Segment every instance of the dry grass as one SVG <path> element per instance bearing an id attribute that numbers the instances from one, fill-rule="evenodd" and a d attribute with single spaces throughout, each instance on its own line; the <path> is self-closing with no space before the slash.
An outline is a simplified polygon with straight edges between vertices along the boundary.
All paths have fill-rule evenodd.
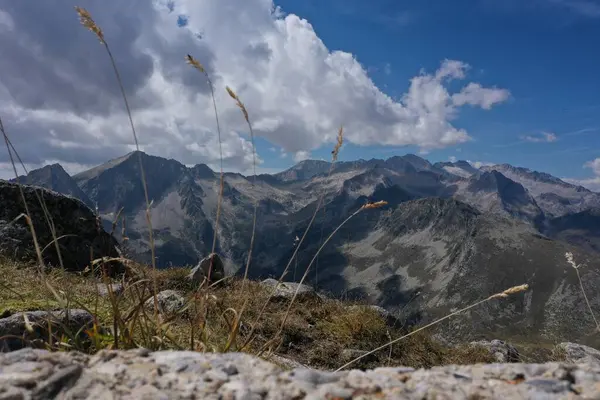
<path id="1" fill-rule="evenodd" d="M 215 253 L 218 236 L 219 221 L 221 213 L 221 209 L 223 198 L 224 182 L 223 156 L 221 130 L 214 91 L 214 85 L 203 65 L 196 59 L 192 56 L 188 54 L 185 58 L 187 63 L 203 74 L 211 90 L 211 95 L 215 117 L 219 144 L 220 166 L 220 180 L 219 193 L 217 203 L 217 208 L 215 222 L 213 242 L 211 250 L 211 253 Z M 209 260 L 211 261 L 208 272 L 207 281 L 210 282 L 213 265 L 213 257 Z"/>
<path id="2" fill-rule="evenodd" d="M 309 366 L 325 369 L 332 369 L 357 354 L 362 354 L 377 344 L 385 344 L 390 336 L 400 334 L 400 330 L 389 328 L 383 318 L 372 308 L 360 304 L 314 298 L 299 300 L 293 303 L 286 301 L 271 301 L 255 330 L 255 342 L 246 351 L 254 354 L 280 330 L 279 320 L 288 312 L 287 305 L 292 303 L 287 323 L 281 333 L 282 346 L 277 354 Z M 68 337 L 55 340 L 54 350 L 70 348 L 92 353 L 103 348 L 115 348 L 111 330 L 114 317 L 111 296 L 100 296 L 95 286 L 103 284 L 101 278 L 71 273 L 56 268 L 42 278 L 30 268 L 8 261 L 1 261 L 0 266 L 0 315 L 7 316 L 19 311 L 38 310 L 57 310 L 65 307 L 55 294 L 69 290 L 71 307 L 89 309 L 97 318 L 96 332 L 106 332 L 84 340 Z M 192 303 L 196 291 L 186 278 L 186 269 L 180 268 L 154 271 L 151 267 L 135 265 L 133 274 L 123 281 L 125 291 L 118 301 L 121 312 L 120 329 L 131 328 L 128 332 L 121 332 L 120 343 L 122 348 L 146 347 L 152 349 L 190 349 L 190 336 L 193 332 L 189 324 L 195 317 L 184 309 L 172 317 L 162 319 L 162 337 L 153 337 L 152 315 L 140 313 L 135 324 L 131 325 L 132 318 L 126 316 L 144 301 L 151 298 L 151 273 L 159 290 L 177 289 Z M 208 290 L 209 305 L 203 332 L 197 330 L 193 350 L 200 351 L 220 352 L 226 349 L 237 350 L 250 333 L 247 321 L 255 319 L 261 311 L 265 301 L 271 296 L 270 290 L 249 279 L 244 286 L 242 279 L 231 279 Z M 392 352 L 381 352 L 357 364 L 361 368 L 389 365 L 400 365 L 422 367 L 451 363 L 492 362 L 488 351 L 469 348 L 448 349 L 421 333 L 394 347 Z M 236 314 L 230 310 L 239 310 L 245 305 L 245 318 L 240 324 L 239 339 L 232 344 L 227 344 Z"/>
<path id="3" fill-rule="evenodd" d="M 574 261 L 573 254 L 568 251 L 565 255 L 568 264 L 575 270 L 580 286 L 581 291 L 584 298 L 589 311 L 596 326 L 596 331 L 600 333 L 600 324 L 597 319 L 594 313 L 590 303 L 587 295 L 584 289 L 580 274 L 578 269 L 583 265 L 578 264 Z"/>

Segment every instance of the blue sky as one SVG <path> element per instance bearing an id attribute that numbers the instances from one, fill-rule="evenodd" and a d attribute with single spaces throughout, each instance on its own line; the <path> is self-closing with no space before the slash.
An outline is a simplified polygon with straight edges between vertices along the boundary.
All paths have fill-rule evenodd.
<path id="1" fill-rule="evenodd" d="M 86 7 L 102 28 L 118 63 L 144 152 L 173 159 L 189 165 L 204 163 L 218 170 L 220 150 L 211 94 L 204 76 L 185 63 L 184 56 L 190 53 L 202 62 L 213 83 L 219 112 L 225 169 L 252 174 L 252 146 L 245 121 L 224 87 L 232 87 L 246 104 L 253 122 L 261 173 L 282 170 L 305 158 L 328 159 L 340 124 L 345 126 L 345 143 L 339 159 L 382 158 L 409 153 L 421 154 L 432 162 L 456 158 L 485 163 L 508 163 L 546 172 L 600 190 L 600 0 L 252 0 L 103 0 L 19 0 L 0 4 L 0 116 L 30 170 L 58 161 L 72 174 L 126 154 L 133 148 L 129 123 L 108 57 L 94 36 L 80 25 L 72 6 Z M 0 178 L 13 174 L 6 155 L 0 154 Z"/>
<path id="2" fill-rule="evenodd" d="M 307 19 L 330 50 L 342 50 L 353 53 L 379 88 L 391 96 L 398 97 L 407 91 L 410 79 L 422 69 L 433 71 L 445 58 L 461 60 L 470 65 L 469 78 L 485 85 L 503 87 L 511 91 L 510 100 L 488 111 L 464 108 L 453 124 L 467 129 L 474 140 L 439 150 L 433 150 L 423 156 L 432 161 L 447 160 L 451 157 L 476 161 L 499 163 L 505 162 L 551 173 L 560 177 L 584 178 L 592 175 L 592 171 L 583 167 L 584 163 L 600 156 L 600 53 L 598 46 L 600 35 L 600 2 L 565 2 L 546 0 L 522 2 L 508 0 L 501 6 L 492 1 L 462 0 L 405 1 L 381 0 L 369 2 L 358 0 L 283 0 L 275 2 L 285 11 Z M 417 147 L 348 146 L 341 152 L 341 159 L 375 158 L 420 151 Z M 281 167 L 294 163 L 289 159 L 265 156 L 263 167 Z M 329 148 L 312 151 L 313 158 L 329 158 Z M 269 154 L 260 148 L 271 146 L 265 141 L 259 141 L 258 147 L 261 154 Z M 552 133 L 550 141 L 542 141 L 543 133 Z"/>

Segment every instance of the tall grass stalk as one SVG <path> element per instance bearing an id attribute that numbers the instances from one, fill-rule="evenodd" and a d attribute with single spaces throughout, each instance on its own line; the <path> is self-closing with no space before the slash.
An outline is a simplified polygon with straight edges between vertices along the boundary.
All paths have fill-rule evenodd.
<path id="1" fill-rule="evenodd" d="M 151 264 L 153 269 L 156 270 L 155 247 L 153 231 L 150 212 L 151 204 L 149 197 L 146 178 L 138 139 L 129 104 L 118 68 L 109 46 L 100 27 L 96 24 L 91 15 L 86 9 L 76 6 L 75 8 L 80 18 L 80 23 L 85 27 L 95 34 L 98 39 L 105 49 L 109 57 L 119 88 L 123 98 L 133 137 L 138 156 L 139 165 L 146 206 L 146 220 L 149 230 L 149 238 L 151 254 Z M 153 295 L 154 299 L 154 315 L 157 328 L 160 326 L 159 321 L 157 291 L 157 285 L 155 276 L 153 280 L 154 291 Z"/>
<path id="2" fill-rule="evenodd" d="M 272 340 L 277 340 L 278 336 L 282 333 L 290 313 L 292 307 L 297 297 L 297 295 L 301 287 L 308 275 L 311 267 L 319 255 L 322 250 L 341 228 L 349 221 L 364 210 L 380 208 L 388 204 L 387 202 L 382 200 L 377 202 L 369 203 L 365 204 L 349 216 L 341 223 L 337 226 L 321 245 L 311 260 L 304 273 L 299 283 L 296 287 L 296 289 L 292 298 L 288 305 L 280 326 L 277 332 L 274 336 Z M 267 345 L 265 345 L 262 350 L 265 350 Z"/>
<path id="3" fill-rule="evenodd" d="M 302 236 L 296 245 L 294 251 L 271 293 L 271 294 L 267 299 L 260 310 L 254 322 L 251 326 L 251 328 L 246 340 L 242 347 L 242 349 L 248 346 L 253 341 L 253 334 L 271 299 L 278 289 L 283 280 L 289 271 L 293 260 L 297 258 L 297 254 L 301 246 L 308 234 L 320 209 L 325 197 L 324 191 L 319 197 L 313 214 Z M 332 161 L 327 176 L 330 176 L 339 155 L 339 152 L 343 144 L 343 126 L 340 126 L 336 139 L 336 143 L 332 152 Z"/>
<path id="4" fill-rule="evenodd" d="M 529 289 L 528 283 L 523 285 L 515 286 L 490 296 L 471 305 L 456 311 L 415 330 L 374 349 L 352 360 L 338 368 L 333 372 L 338 372 L 360 360 L 400 341 L 419 332 L 437 324 L 451 317 L 464 312 L 488 301 L 498 298 L 505 298 L 512 294 L 520 293 Z"/>
<path id="5" fill-rule="evenodd" d="M 223 197 L 224 185 L 223 155 L 221 131 L 214 91 L 214 87 L 209 75 L 201 63 L 192 56 L 188 54 L 186 58 L 187 63 L 202 73 L 207 81 L 211 91 L 211 95 L 217 128 L 219 146 L 220 164 L 220 184 L 219 191 L 215 224 L 215 229 L 212 247 L 211 254 L 215 253 L 218 234 L 219 222 Z M 211 273 L 212 273 L 214 257 L 210 257 L 210 262 L 207 280 L 210 282 Z"/>
<path id="6" fill-rule="evenodd" d="M 235 100 L 236 104 L 242 113 L 245 120 L 248 126 L 251 138 L 253 161 L 253 174 L 252 187 L 255 188 L 256 182 L 256 150 L 254 137 L 254 133 L 247 109 L 238 96 L 230 87 L 226 87 L 228 94 Z M 254 205 L 252 230 L 248 256 L 245 268 L 242 286 L 243 288 L 246 283 L 252 255 L 255 238 L 258 203 L 258 199 L 255 197 Z"/>
<path id="7" fill-rule="evenodd" d="M 576 273 L 582 293 L 586 302 L 587 306 L 595 324 L 597 332 L 600 332 L 600 325 L 592 309 L 587 295 L 584 289 L 579 271 L 579 268 L 583 265 L 578 264 L 574 261 L 573 254 L 569 252 L 564 254 L 568 264 L 572 266 Z"/>
<path id="8" fill-rule="evenodd" d="M 43 260 L 42 254 L 37 238 L 36 232 L 32 221 L 30 212 L 28 207 L 23 188 L 19 183 L 19 176 L 16 167 L 8 136 L 5 130 L 1 117 L 0 118 L 0 130 L 2 133 L 6 146 L 14 173 L 16 178 L 20 193 L 24 205 L 25 211 L 25 218 L 31 232 L 34 246 L 38 260 L 40 270 L 42 271 L 46 268 Z"/>
<path id="9" fill-rule="evenodd" d="M 58 240 L 67 237 L 74 235 L 64 235 L 57 237 L 55 224 L 48 209 L 41 190 L 34 189 L 34 193 L 43 211 L 46 222 L 50 230 L 53 240 L 40 251 L 42 255 L 49 246 L 54 245 L 57 253 L 60 267 L 64 269 L 64 264 Z M 29 172 L 15 147 L 8 137 L 6 136 L 5 140 L 7 140 L 9 145 L 22 168 L 24 172 L 25 176 L 27 176 Z M 16 177 L 17 184 L 20 184 L 18 175 Z"/>

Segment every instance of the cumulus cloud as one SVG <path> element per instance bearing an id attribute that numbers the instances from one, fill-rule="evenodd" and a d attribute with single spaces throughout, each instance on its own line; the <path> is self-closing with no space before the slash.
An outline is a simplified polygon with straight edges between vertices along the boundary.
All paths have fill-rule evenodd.
<path id="1" fill-rule="evenodd" d="M 306 151 L 299 151 L 294 154 L 294 161 L 297 162 L 303 161 L 309 159 L 310 157 L 310 152 Z"/>
<path id="2" fill-rule="evenodd" d="M 468 160 L 466 161 L 474 167 L 479 169 L 480 168 L 486 166 L 491 166 L 496 165 L 495 163 L 480 161 L 474 161 Z"/>
<path id="3" fill-rule="evenodd" d="M 557 141 L 558 139 L 557 135 L 553 133 L 547 132 L 541 132 L 540 134 L 534 135 L 530 135 L 522 136 L 521 139 L 528 142 L 535 143 L 549 143 Z"/>
<path id="4" fill-rule="evenodd" d="M 564 179 L 565 181 L 588 188 L 588 189 L 596 192 L 600 192 L 600 157 L 593 160 L 589 161 L 584 164 L 584 168 L 591 169 L 594 175 L 592 178 L 584 179 Z"/>
<path id="5" fill-rule="evenodd" d="M 452 100 L 456 106 L 462 106 L 467 104 L 480 107 L 486 110 L 490 110 L 496 104 L 504 102 L 509 98 L 510 94 L 509 90 L 494 88 L 484 88 L 478 83 L 470 83 L 460 91 L 452 96 Z"/>
<path id="6" fill-rule="evenodd" d="M 175 158 L 186 164 L 203 163 L 218 164 L 219 150 L 209 87 L 200 74 L 184 63 L 183 55 L 190 53 L 203 63 L 214 83 L 221 121 L 224 159 L 227 167 L 245 171 L 252 163 L 252 148 L 242 115 L 224 91 L 225 84 L 231 86 L 246 104 L 255 128 L 255 133 L 299 159 L 314 149 L 334 143 L 338 126 L 344 124 L 346 141 L 359 145 L 415 145 L 425 151 L 469 141 L 469 133 L 453 124 L 462 106 L 471 105 L 487 110 L 510 97 L 508 90 L 482 87 L 479 83 L 469 83 L 457 93 L 451 94 L 447 88 L 448 81 L 466 78 L 469 66 L 461 61 L 444 60 L 436 72 L 422 72 L 411 79 L 408 90 L 400 101 L 395 101 L 376 87 L 365 70 L 351 53 L 329 50 L 316 34 L 309 22 L 291 14 L 286 15 L 269 0 L 158 0 L 104 1 L 101 6 L 91 0 L 82 0 L 77 3 L 88 9 L 102 28 L 115 56 L 131 105 L 142 149 L 152 154 Z M 25 162 L 31 165 L 40 165 L 54 160 L 74 166 L 95 165 L 130 151 L 132 140 L 120 93 L 104 50 L 91 33 L 80 26 L 69 0 L 19 0 L 0 4 L 0 45 L 3 55 L 0 59 L 0 112 L 7 130 Z M 6 155 L 1 155 L 0 163 L 6 162 Z"/>
<path id="7" fill-rule="evenodd" d="M 594 173 L 596 175 L 600 177 L 600 158 L 597 158 L 593 160 L 586 163 L 584 166 L 591 169 Z"/>

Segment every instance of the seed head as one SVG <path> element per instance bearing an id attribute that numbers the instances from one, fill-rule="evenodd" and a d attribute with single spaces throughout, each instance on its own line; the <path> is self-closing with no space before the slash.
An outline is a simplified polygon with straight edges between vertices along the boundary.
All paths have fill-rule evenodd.
<path id="1" fill-rule="evenodd" d="M 228 93 L 234 100 L 239 101 L 239 100 L 236 94 L 232 89 L 227 86 L 226 85 L 226 89 Z"/>
<path id="2" fill-rule="evenodd" d="M 236 101 L 236 105 L 239 107 L 243 114 L 246 121 L 249 123 L 249 115 L 244 105 L 240 100 L 239 98 L 233 90 L 227 86 L 226 85 L 226 89 L 229 95 Z"/>
<path id="3" fill-rule="evenodd" d="M 206 72 L 204 68 L 194 57 L 189 54 L 187 54 L 185 58 L 187 63 L 189 64 L 198 70 L 203 73 L 207 73 Z"/>
<path id="4" fill-rule="evenodd" d="M 567 261 L 567 263 L 571 265 L 574 269 L 578 269 L 580 265 L 577 265 L 575 261 L 574 260 L 573 254 L 570 252 L 566 252 L 565 255 L 565 257 Z"/>
<path id="5" fill-rule="evenodd" d="M 78 14 L 80 19 L 80 23 L 85 27 L 94 33 L 99 39 L 101 44 L 105 44 L 104 36 L 102 31 L 98 25 L 96 24 L 91 15 L 87 10 L 81 7 L 75 6 L 75 9 Z"/>
<path id="6" fill-rule="evenodd" d="M 388 202 L 383 200 L 380 201 L 366 204 L 361 208 L 366 209 L 373 209 L 380 208 L 388 204 Z"/>
<path id="7" fill-rule="evenodd" d="M 337 160 L 339 152 L 343 143 L 343 126 L 340 126 L 337 137 L 337 141 L 335 146 L 332 152 L 332 162 L 334 162 Z"/>
<path id="8" fill-rule="evenodd" d="M 514 294 L 525 291 L 529 289 L 529 285 L 527 284 L 522 284 L 524 285 L 515 286 L 505 290 L 502 292 L 491 296 L 490 298 L 495 298 L 500 297 L 505 298 L 512 294 Z"/>

